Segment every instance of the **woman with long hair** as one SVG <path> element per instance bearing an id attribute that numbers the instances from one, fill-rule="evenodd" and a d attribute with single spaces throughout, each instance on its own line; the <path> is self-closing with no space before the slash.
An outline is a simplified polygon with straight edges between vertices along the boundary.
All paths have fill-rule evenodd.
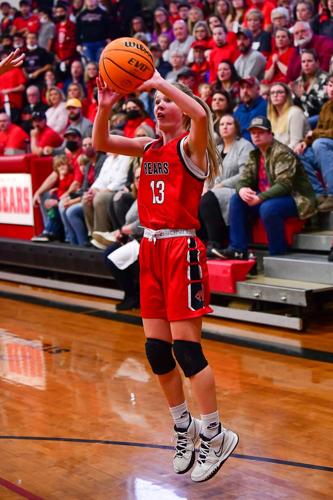
<path id="1" fill-rule="evenodd" d="M 154 12 L 154 27 L 152 35 L 152 41 L 157 42 L 159 35 L 163 33 L 167 35 L 170 40 L 170 42 L 174 40 L 174 37 L 172 25 L 169 19 L 169 15 L 167 10 L 163 7 L 157 7 Z"/>
<path id="2" fill-rule="evenodd" d="M 108 121 L 114 105 L 120 96 L 107 88 L 105 83 L 98 79 L 99 95 L 99 108 L 94 125 L 93 136 L 96 149 L 134 156 L 143 156 L 138 202 L 140 224 L 145 228 L 140 247 L 140 298 L 146 343 L 146 353 L 153 372 L 157 377 L 165 396 L 173 419 L 177 443 L 173 463 L 174 471 L 179 474 L 187 472 L 193 465 L 195 458 L 195 443 L 200 436 L 199 455 L 191 475 L 192 480 L 196 482 L 206 481 L 215 475 L 239 443 L 237 434 L 221 426 L 218 413 L 214 377 L 202 350 L 201 341 L 202 315 L 209 313 L 208 276 L 204 246 L 194 232 L 199 228 L 198 211 L 205 180 L 214 178 L 218 170 L 212 123 L 209 107 L 184 86 L 168 84 L 156 70 L 153 76 L 137 90 L 142 91 L 156 90 L 154 111 L 160 136 L 156 141 L 146 138 L 109 137 Z M 188 410 L 179 368 L 188 377 L 201 414 L 201 422 L 193 417 Z"/>
<path id="3" fill-rule="evenodd" d="M 308 129 L 306 118 L 301 108 L 293 105 L 292 93 L 288 85 L 282 82 L 276 82 L 271 85 L 269 92 L 267 116 L 271 122 L 274 138 L 293 149 L 298 143 L 302 141 L 306 134 Z"/>
<path id="4" fill-rule="evenodd" d="M 46 112 L 47 125 L 58 133 L 62 133 L 65 129 L 67 124 L 68 119 L 68 115 L 65 101 L 65 97 L 62 91 L 58 87 L 54 86 L 48 89 L 46 93 L 46 101 L 49 107 Z"/>
<path id="5" fill-rule="evenodd" d="M 240 78 L 235 68 L 233 63 L 228 60 L 223 60 L 218 64 L 217 75 L 217 79 L 214 86 L 215 90 L 224 90 L 229 93 L 234 104 L 237 104 L 239 100 L 239 84 Z"/>
<path id="6" fill-rule="evenodd" d="M 228 91 L 222 89 L 218 90 L 214 89 L 212 94 L 211 101 L 211 108 L 213 115 L 213 122 L 214 130 L 219 134 L 219 126 L 220 120 L 224 114 L 231 113 L 233 112 L 233 104 L 231 96 Z"/>
<path id="7" fill-rule="evenodd" d="M 231 4 L 232 8 L 230 13 L 226 19 L 226 25 L 228 30 L 232 32 L 237 33 L 239 29 L 243 24 L 245 16 L 245 12 L 246 12 L 248 8 L 247 0 L 232 0 Z"/>
<path id="8" fill-rule="evenodd" d="M 220 170 L 219 175 L 215 178 L 214 185 L 202 196 L 200 204 L 200 218 L 202 225 L 203 237 L 207 239 L 207 256 L 212 257 L 219 255 L 214 252 L 220 252 L 228 243 L 228 232 L 229 204 L 231 197 L 235 192 L 236 185 L 239 179 L 243 167 L 248 158 L 249 152 L 254 149 L 253 145 L 248 141 L 241 137 L 241 132 L 239 124 L 232 114 L 224 114 L 220 120 L 219 125 L 219 132 L 223 143 L 217 147 L 220 155 Z"/>

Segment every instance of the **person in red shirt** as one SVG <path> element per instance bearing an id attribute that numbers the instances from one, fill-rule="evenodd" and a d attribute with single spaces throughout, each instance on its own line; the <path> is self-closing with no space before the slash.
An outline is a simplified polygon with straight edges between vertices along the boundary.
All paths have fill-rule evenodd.
<path id="1" fill-rule="evenodd" d="M 31 14 L 31 6 L 29 0 L 20 0 L 19 4 L 21 15 L 14 19 L 11 30 L 12 35 L 18 32 L 25 36 L 29 33 L 33 33 L 37 34 L 39 30 L 40 25 L 39 16 Z"/>
<path id="2" fill-rule="evenodd" d="M 55 14 L 54 19 L 56 23 L 55 43 L 54 46 L 55 58 L 59 66 L 60 72 L 66 73 L 71 63 L 78 54 L 76 49 L 77 45 L 76 34 L 76 28 L 74 23 L 68 19 L 66 2 L 58 1 L 55 7 Z"/>
<path id="3" fill-rule="evenodd" d="M 153 121 L 146 113 L 144 109 L 144 105 L 140 99 L 134 97 L 130 97 L 127 101 L 124 106 L 127 117 L 127 120 L 124 129 L 124 135 L 131 138 L 135 136 L 135 131 L 142 122 L 146 123 L 154 129 L 155 125 Z"/>
<path id="4" fill-rule="evenodd" d="M 24 154 L 27 149 L 27 145 L 29 142 L 29 137 L 27 133 L 20 127 L 12 123 L 9 116 L 5 113 L 0 113 L 0 155 L 7 155 Z"/>
<path id="5" fill-rule="evenodd" d="M 238 58 L 239 54 L 236 44 L 231 44 L 226 41 L 226 31 L 222 26 L 218 26 L 213 29 L 213 40 L 215 41 L 216 47 L 210 52 L 209 61 L 210 70 L 209 83 L 214 83 L 217 78 L 217 74 L 218 66 L 221 61 L 225 59 L 234 62 Z"/>
<path id="6" fill-rule="evenodd" d="M 205 56 L 206 46 L 205 42 L 194 41 L 191 47 L 193 50 L 193 62 L 189 66 L 191 70 L 195 73 L 196 79 L 196 84 L 198 85 L 201 83 L 207 82 L 209 73 L 209 64 Z M 195 94 L 198 93 L 196 89 Z"/>
<path id="7" fill-rule="evenodd" d="M 194 232 L 201 226 L 198 216 L 200 202 L 205 181 L 208 177 L 214 178 L 218 170 L 210 109 L 188 89 L 184 91 L 166 81 L 156 70 L 153 76 L 137 90 L 148 92 L 155 90 L 154 112 L 160 136 L 156 141 L 146 138 L 131 138 L 109 135 L 109 120 L 112 109 L 121 96 L 108 89 L 104 81 L 97 80 L 99 91 L 98 99 L 99 107 L 94 124 L 93 135 L 94 146 L 97 150 L 142 158 L 138 204 L 140 224 L 145 228 L 140 247 L 140 299 L 146 342 L 145 346 L 148 361 L 164 392 L 175 425 L 174 429 L 177 442 L 173 463 L 175 473 L 183 474 L 192 468 L 195 458 L 195 443 L 200 432 L 201 441 L 198 459 L 191 473 L 191 479 L 195 482 L 206 481 L 215 475 L 239 443 L 237 434 L 222 427 L 218 414 L 213 373 L 202 351 L 201 340 L 202 315 L 209 313 L 208 278 L 205 247 Z M 201 422 L 191 416 L 185 398 L 180 368 L 189 380 L 201 413 Z"/>
<path id="8" fill-rule="evenodd" d="M 8 96 L 8 100 L 10 107 L 11 112 L 11 116 L 14 121 L 18 120 L 20 112 L 23 106 L 23 97 L 25 88 L 26 78 L 22 69 L 18 67 L 19 68 L 14 68 L 1 75 L 0 76 L 0 108 L 3 108 L 6 101 L 6 96 Z"/>
<path id="9" fill-rule="evenodd" d="M 31 141 L 31 152 L 39 156 L 43 155 L 43 148 L 47 146 L 54 148 L 61 146 L 63 140 L 61 136 L 51 128 L 47 126 L 46 121 L 46 116 L 44 112 L 38 111 L 32 112 L 32 123 L 33 127 L 30 133 Z"/>
<path id="10" fill-rule="evenodd" d="M 287 82 L 287 77 L 288 63 L 294 48 L 291 47 L 291 37 L 288 29 L 281 28 L 276 30 L 274 37 L 276 49 L 269 57 L 267 61 L 265 70 L 264 79 L 265 83 L 282 82 Z"/>

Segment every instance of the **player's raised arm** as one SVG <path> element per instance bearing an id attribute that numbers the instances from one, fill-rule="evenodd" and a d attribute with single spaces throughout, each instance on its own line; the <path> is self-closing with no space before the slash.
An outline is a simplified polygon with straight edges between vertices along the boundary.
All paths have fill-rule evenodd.
<path id="1" fill-rule="evenodd" d="M 150 90 L 154 88 L 163 94 L 175 103 L 182 110 L 184 114 L 189 116 L 191 120 L 191 125 L 188 138 L 187 143 L 192 160 L 205 172 L 207 168 L 206 161 L 206 154 L 208 142 L 208 119 L 205 109 L 192 97 L 162 78 L 158 71 L 155 71 L 154 76 L 138 88 L 139 91 Z"/>
<path id="2" fill-rule="evenodd" d="M 149 138 L 129 138 L 117 136 L 113 136 L 109 134 L 109 119 L 114 105 L 122 96 L 119 94 L 108 88 L 100 76 L 98 79 L 97 77 L 98 97 L 98 109 L 93 128 L 93 143 L 96 150 L 118 154 L 138 157 L 143 155 L 144 145 L 152 140 Z"/>
<path id="3" fill-rule="evenodd" d="M 24 61 L 25 54 L 20 52 L 20 49 L 16 49 L 16 50 L 11 52 L 10 54 L 0 61 L 0 75 L 1 75 L 14 68 L 19 67 L 23 64 L 23 59 Z"/>

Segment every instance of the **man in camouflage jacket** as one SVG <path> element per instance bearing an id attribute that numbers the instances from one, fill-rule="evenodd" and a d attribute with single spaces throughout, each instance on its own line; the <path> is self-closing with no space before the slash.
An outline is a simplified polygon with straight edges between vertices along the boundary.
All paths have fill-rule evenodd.
<path id="1" fill-rule="evenodd" d="M 249 128 L 253 144 L 258 147 L 249 153 L 249 158 L 244 167 L 239 181 L 236 188 L 236 194 L 231 198 L 230 207 L 230 247 L 222 252 L 225 258 L 246 258 L 250 237 L 250 231 L 249 216 L 262 219 L 268 237 L 270 254 L 274 255 L 286 253 L 287 249 L 284 232 L 284 219 L 291 217 L 298 217 L 302 220 L 312 216 L 316 211 L 316 205 L 315 194 L 300 161 L 297 156 L 290 148 L 274 139 L 271 129 L 270 121 L 265 117 L 256 117 L 251 122 Z"/>

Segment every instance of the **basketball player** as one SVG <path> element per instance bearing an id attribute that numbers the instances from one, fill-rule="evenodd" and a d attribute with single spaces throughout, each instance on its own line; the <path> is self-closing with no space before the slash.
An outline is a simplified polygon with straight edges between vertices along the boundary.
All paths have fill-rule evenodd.
<path id="1" fill-rule="evenodd" d="M 191 475 L 192 480 L 196 482 L 206 481 L 215 475 L 238 444 L 238 435 L 221 425 L 217 408 L 215 385 L 213 374 L 200 345 L 202 316 L 211 311 L 209 304 L 208 277 L 204 244 L 196 237 L 196 231 L 199 227 L 198 214 L 199 203 L 205 180 L 215 176 L 217 169 L 212 123 L 209 108 L 187 88 L 168 84 L 156 70 L 153 76 L 137 90 L 146 92 L 156 88 L 154 111 L 161 137 L 153 142 L 148 138 L 130 138 L 108 136 L 108 120 L 113 106 L 121 96 L 108 89 L 102 80 L 98 79 L 98 110 L 93 129 L 94 146 L 98 150 L 133 156 L 143 156 L 138 203 L 140 222 L 145 228 L 140 248 L 140 274 L 141 308 L 146 339 L 146 353 L 153 372 L 157 375 L 169 405 L 174 422 L 177 441 L 173 464 L 175 472 L 179 474 L 185 473 L 193 466 L 195 458 L 195 443 L 201 438 L 198 459 Z M 175 361 L 189 379 L 201 413 L 201 421 L 191 416 L 186 403 L 180 373 Z"/>
<path id="2" fill-rule="evenodd" d="M 7 56 L 0 61 L 0 75 L 1 75 L 14 68 L 21 66 L 23 62 L 25 56 L 24 53 L 20 54 L 20 49 L 15 49 L 17 50 L 13 51 Z"/>

